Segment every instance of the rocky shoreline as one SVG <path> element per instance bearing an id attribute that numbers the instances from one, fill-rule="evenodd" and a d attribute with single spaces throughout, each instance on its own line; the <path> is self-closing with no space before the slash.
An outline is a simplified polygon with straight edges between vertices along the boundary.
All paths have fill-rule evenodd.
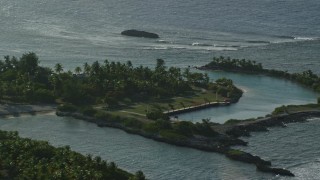
<path id="1" fill-rule="evenodd" d="M 291 123 L 301 122 L 305 122 L 307 118 L 314 117 L 320 117 L 320 111 L 304 111 L 300 112 L 297 112 L 289 114 L 285 114 L 274 116 L 259 119 L 252 121 L 245 122 L 236 124 L 226 128 L 226 132 L 225 133 L 231 136 L 236 137 L 246 136 L 250 136 L 250 132 L 268 131 L 267 127 L 273 127 L 277 126 L 286 127 L 286 124 Z"/>
<path id="2" fill-rule="evenodd" d="M 119 129 L 123 130 L 128 133 L 132 134 L 136 134 L 144 137 L 158 141 L 163 142 L 174 145 L 193 148 L 205 151 L 223 153 L 228 150 L 230 146 L 239 145 L 247 145 L 247 143 L 242 140 L 235 138 L 229 137 L 224 135 L 220 135 L 216 137 L 212 138 L 202 137 L 202 136 L 190 138 L 183 140 L 178 140 L 168 139 L 164 138 L 159 135 L 152 134 L 144 132 L 143 131 L 126 127 L 118 123 L 110 122 L 103 121 L 95 118 L 83 115 L 79 113 L 65 112 L 57 111 L 56 114 L 58 116 L 65 116 L 83 120 L 97 124 L 100 127 L 110 127 Z"/>
<path id="3" fill-rule="evenodd" d="M 250 136 L 250 132 L 263 131 L 267 131 L 268 127 L 280 126 L 284 127 L 288 123 L 301 122 L 305 122 L 307 118 L 314 117 L 320 117 L 320 111 L 312 111 L 298 112 L 290 114 L 285 114 L 269 117 L 247 122 L 242 122 L 232 125 L 228 125 L 225 133 L 221 133 L 215 137 L 211 138 L 200 136 L 180 140 L 163 138 L 160 135 L 147 133 L 140 130 L 129 128 L 117 123 L 112 122 L 108 122 L 84 115 L 79 113 L 65 112 L 58 111 L 55 113 L 59 116 L 67 116 L 83 120 L 97 124 L 100 127 L 110 127 L 119 129 L 123 130 L 128 133 L 133 134 L 139 135 L 157 141 L 179 146 L 192 148 L 204 151 L 212 152 L 216 152 L 224 155 L 229 158 L 234 160 L 252 164 L 256 165 L 257 170 L 264 172 L 271 173 L 278 175 L 289 176 L 294 176 L 294 174 L 288 170 L 281 168 L 275 168 L 271 167 L 271 162 L 262 159 L 258 156 L 255 156 L 249 153 L 237 150 L 231 148 L 231 146 L 240 145 L 247 145 L 247 142 L 237 138 L 243 136 Z M 218 125 L 221 126 L 227 126 L 225 125 Z"/>

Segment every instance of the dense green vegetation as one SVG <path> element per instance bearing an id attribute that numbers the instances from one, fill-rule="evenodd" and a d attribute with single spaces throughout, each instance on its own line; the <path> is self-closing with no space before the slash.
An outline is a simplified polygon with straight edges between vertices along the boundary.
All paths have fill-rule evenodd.
<path id="1" fill-rule="evenodd" d="M 71 105 L 62 105 L 58 107 L 58 111 L 65 112 L 71 112 L 81 114 L 88 117 L 92 117 L 98 120 L 101 125 L 107 124 L 111 124 L 118 127 L 123 127 L 132 131 L 135 132 L 158 136 L 171 140 L 181 140 L 198 135 L 208 137 L 212 137 L 218 134 L 211 128 L 212 123 L 207 120 L 204 120 L 200 123 L 195 123 L 184 121 L 171 122 L 166 115 L 165 118 L 156 118 L 151 120 L 147 120 L 144 118 L 140 118 L 114 114 L 103 110 L 98 110 L 91 107 L 78 107 Z"/>
<path id="2" fill-rule="evenodd" d="M 103 64 L 96 62 L 90 65 L 86 63 L 81 67 L 76 67 L 74 72 L 70 71 L 64 72 L 62 64 L 56 64 L 53 69 L 39 65 L 39 60 L 36 54 L 31 52 L 24 54 L 20 58 L 5 56 L 3 61 L 0 60 L 0 100 L 6 102 L 51 103 L 69 103 L 82 106 L 95 105 L 105 106 L 108 110 L 123 111 L 137 107 L 135 113 L 148 114 L 149 119 L 156 119 L 161 116 L 161 111 L 166 111 L 170 109 L 174 109 L 202 104 L 215 101 L 226 101 L 235 102 L 242 96 L 242 91 L 234 86 L 232 80 L 223 78 L 215 81 L 217 82 L 210 82 L 207 74 L 190 72 L 190 69 L 180 70 L 182 69 L 174 67 L 166 68 L 164 60 L 158 58 L 154 70 L 144 66 L 134 67 L 130 61 L 126 63 L 112 62 L 105 60 Z M 161 107 L 157 109 L 149 108 L 150 102 L 156 106 Z M 162 119 L 166 119 L 163 115 Z"/>
<path id="3" fill-rule="evenodd" d="M 179 121 L 174 123 L 170 123 L 170 121 L 162 120 L 158 120 L 153 123 L 146 124 L 143 128 L 144 131 L 154 134 L 158 134 L 163 137 L 167 139 L 174 139 L 176 140 L 180 139 L 181 140 L 189 138 L 187 137 L 192 137 L 195 135 L 199 135 L 207 137 L 213 137 L 217 135 L 218 133 L 213 130 L 209 121 L 203 120 L 203 122 L 201 123 L 194 123 L 186 121 Z"/>
<path id="4" fill-rule="evenodd" d="M 169 108 L 171 109 L 178 108 L 175 101 L 177 101 L 185 108 L 184 101 L 179 101 L 184 98 L 180 98 L 174 99 L 173 104 L 159 103 L 154 103 L 141 107 L 142 111 L 137 113 L 137 111 L 129 111 L 130 109 L 122 100 L 121 103 L 118 107 L 107 107 L 103 106 L 101 107 L 89 105 L 85 106 L 79 106 L 76 104 L 64 103 L 58 107 L 58 111 L 63 112 L 78 114 L 98 120 L 98 125 L 105 126 L 103 125 L 122 128 L 131 132 L 146 134 L 153 136 L 158 136 L 168 140 L 185 140 L 191 137 L 195 137 L 197 135 L 208 137 L 216 136 L 218 133 L 211 128 L 212 123 L 205 119 L 202 123 L 194 123 L 183 121 L 179 121 L 171 122 L 168 115 L 163 112 Z M 217 80 L 214 82 L 201 85 L 202 87 L 207 86 L 205 90 L 201 88 L 201 91 L 205 91 L 205 95 L 209 92 L 215 96 L 221 96 L 232 101 L 238 100 L 243 92 L 234 86 L 232 80 L 223 78 Z M 202 99 L 202 104 L 210 102 L 209 99 Z M 186 99 L 192 99 L 194 95 L 192 95 Z M 164 105 L 168 107 L 163 107 Z"/>
<path id="5" fill-rule="evenodd" d="M 81 67 L 76 67 L 74 72 L 70 71 L 65 72 L 61 64 L 55 64 L 54 69 L 40 66 L 38 56 L 34 53 L 28 53 L 19 58 L 6 56 L 0 63 L 0 101 L 5 102 L 51 103 L 59 103 L 57 114 L 74 115 L 74 117 L 81 118 L 95 122 L 100 126 L 109 126 L 123 129 L 127 131 L 156 139 L 173 142 L 189 141 L 196 138 L 207 139 L 219 135 L 212 128 L 212 123 L 204 119 L 202 123 L 194 123 L 183 121 L 170 121 L 165 111 L 219 101 L 236 102 L 242 95 L 242 91 L 233 85 L 232 80 L 223 78 L 210 83 L 207 74 L 192 72 L 188 69 L 183 70 L 175 67 L 166 68 L 164 60 L 158 58 L 154 69 L 142 66 L 134 67 L 131 62 L 124 63 L 104 61 L 104 63 L 95 62 L 90 65 L 86 63 Z M 114 164 L 107 164 L 100 159 L 96 161 L 86 157 L 87 163 L 82 162 L 80 156 L 66 148 L 54 148 L 43 142 L 34 142 L 28 139 L 22 139 L 12 135 L 7 142 L 15 141 L 15 146 L 9 146 L 19 150 L 7 149 L 6 152 L 21 153 L 21 156 L 16 154 L 6 156 L 10 159 L 0 159 L 0 167 L 3 177 L 18 178 L 40 179 L 51 173 L 59 179 L 78 179 L 82 176 L 86 179 L 119 179 L 118 175 L 122 173 L 128 176 L 123 176 L 124 179 L 132 176 L 115 168 Z M 139 171 L 134 178 L 143 179 L 143 174 Z M 64 161 L 70 164 L 65 164 L 60 158 L 60 153 L 65 153 Z M 65 167 L 71 172 L 65 172 Z M 94 172 L 88 172 L 90 167 Z M 100 168 L 97 173 L 94 168 Z M 32 149 L 37 149 L 35 154 Z M 26 159 L 21 164 L 21 159 Z M 32 144 L 25 147 L 24 144 Z M 112 174 L 116 170 L 118 174 Z M 86 176 L 80 173 L 88 173 Z M 41 158 L 36 157 L 39 153 Z M 71 161 L 67 159 L 70 155 Z M 17 162 L 11 164 L 13 160 Z M 51 167 L 52 162 L 55 166 Z M 71 170 L 74 166 L 75 170 Z"/>
<path id="6" fill-rule="evenodd" d="M 217 88 L 209 82 L 207 74 L 190 72 L 189 68 L 183 71 L 179 68 L 174 67 L 166 68 L 164 60 L 158 58 L 155 70 L 144 66 L 134 67 L 130 61 L 126 63 L 104 61 L 104 63 L 95 62 L 90 65 L 86 63 L 81 67 L 76 67 L 74 72 L 70 71 L 64 72 L 62 64 L 56 64 L 54 69 L 43 67 L 39 65 L 39 60 L 36 54 L 31 52 L 25 54 L 20 58 L 5 56 L 4 60 L 0 61 L 0 97 L 3 101 L 26 102 L 44 102 L 51 103 L 56 101 L 56 99 L 75 104 L 90 104 L 105 103 L 112 107 L 123 102 L 131 102 L 144 101 L 151 98 L 167 98 L 182 95 L 188 95 L 192 94 L 195 87 L 200 88 Z"/>
<path id="7" fill-rule="evenodd" d="M 142 172 L 138 171 L 135 176 L 120 169 L 112 162 L 108 163 L 99 157 L 93 157 L 90 155 L 85 156 L 70 150 L 69 146 L 65 147 L 56 148 L 43 141 L 36 141 L 25 138 L 20 138 L 17 132 L 12 132 L 0 131 L 0 179 L 102 179 L 122 179 L 141 180 L 145 179 Z"/>
<path id="8" fill-rule="evenodd" d="M 194 107 L 217 102 L 229 102 L 233 103 L 238 101 L 242 95 L 243 92 L 241 90 L 234 86 L 232 81 L 228 79 L 222 78 L 208 84 L 208 87 L 206 88 L 193 87 L 190 94 L 175 96 L 176 97 L 160 98 L 161 99 L 154 97 L 142 102 L 136 102 L 128 101 L 130 102 L 123 101 L 120 106 L 115 108 L 109 107 L 108 110 L 112 112 L 131 114 L 139 114 L 143 116 L 147 115 L 146 116 L 150 119 L 155 119 L 160 118 L 165 119 L 162 112 L 168 112 L 176 110 L 181 110 L 186 109 L 190 107 Z"/>
<path id="9" fill-rule="evenodd" d="M 164 104 L 172 109 L 177 108 L 177 103 L 185 107 L 190 99 L 200 103 L 207 103 L 211 101 L 223 100 L 236 101 L 241 97 L 242 91 L 235 87 L 232 81 L 227 79 L 219 79 L 215 82 L 210 82 L 206 74 L 192 72 L 188 69 L 183 71 L 179 68 L 172 67 L 167 68 L 162 59 L 158 59 L 155 69 L 141 66 L 134 68 L 131 62 L 123 63 L 118 63 L 106 61 L 102 64 L 95 62 L 90 65 L 86 63 L 81 67 L 76 67 L 74 72 L 70 71 L 64 72 L 62 64 L 56 64 L 54 69 L 40 66 L 38 56 L 32 52 L 23 55 L 19 58 L 6 56 L 0 63 L 0 101 L 5 102 L 51 103 L 61 104 L 57 110 L 61 112 L 75 113 L 99 120 L 100 124 L 108 123 L 118 127 L 123 127 L 127 130 L 164 138 L 168 140 L 184 140 L 197 135 L 209 137 L 217 136 L 216 132 L 212 129 L 209 120 L 194 124 L 190 122 L 178 121 L 173 123 L 165 113 Z M 143 174 L 139 171 L 135 177 L 116 168 L 113 162 L 109 164 L 99 158 L 83 157 L 67 148 L 55 148 L 44 142 L 39 142 L 20 138 L 15 134 L 3 132 L 0 145 L 5 155 L 0 161 L 1 176 L 7 178 L 19 178 L 40 179 L 50 176 L 59 179 L 82 179 L 78 177 L 87 177 L 83 179 L 119 179 L 138 178 L 143 179 Z M 129 107 L 134 104 L 149 103 L 150 101 L 162 103 L 155 103 L 139 117 L 121 112 L 125 107 Z"/>
<path id="10" fill-rule="evenodd" d="M 237 59 L 225 58 L 221 56 L 222 57 L 214 58 L 213 57 L 213 61 L 206 65 L 201 68 L 205 68 L 203 69 L 221 70 L 232 71 L 250 73 L 259 73 L 277 77 L 279 77 L 294 81 L 311 88 L 316 91 L 320 93 L 320 77 L 312 72 L 313 71 L 309 70 L 299 73 L 292 73 L 292 74 L 285 71 L 270 69 L 264 69 L 261 64 L 262 63 L 258 63 L 258 64 L 254 61 L 242 59 Z"/>
<path id="11" fill-rule="evenodd" d="M 5 56 L 3 61 L 0 61 L 0 98 L 3 100 L 17 101 L 42 102 L 53 102 L 55 98 L 52 89 L 52 83 L 50 82 L 52 74 L 52 70 L 44 67 L 40 67 L 38 57 L 33 53 L 29 53 L 24 55 L 19 59 L 13 57 Z"/>
<path id="12" fill-rule="evenodd" d="M 204 66 L 211 69 L 215 69 L 219 70 L 219 69 L 223 70 L 242 71 L 244 70 L 250 72 L 262 71 L 263 69 L 262 65 L 261 63 L 257 63 L 254 61 L 242 59 L 231 59 L 230 57 L 226 58 L 225 58 L 222 56 L 218 57 L 214 57 L 212 61 L 208 64 Z"/>

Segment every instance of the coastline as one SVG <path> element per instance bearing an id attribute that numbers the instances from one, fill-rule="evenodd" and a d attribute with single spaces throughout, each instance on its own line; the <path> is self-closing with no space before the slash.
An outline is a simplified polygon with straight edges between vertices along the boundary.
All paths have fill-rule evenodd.
<path id="1" fill-rule="evenodd" d="M 191 137 L 178 138 L 162 136 L 162 134 L 146 132 L 142 129 L 134 127 L 128 127 L 116 121 L 109 121 L 106 119 L 99 119 L 99 118 L 77 112 L 63 112 L 56 108 L 58 106 L 51 104 L 39 104 L 35 105 L 23 104 L 15 104 L 0 104 L 0 117 L 17 117 L 22 115 L 51 114 L 55 112 L 57 116 L 66 116 L 87 121 L 96 124 L 100 127 L 108 127 L 120 129 L 128 133 L 137 135 L 160 142 L 178 146 L 191 148 L 209 152 L 215 152 L 226 156 L 226 157 L 236 161 L 253 164 L 255 165 L 257 170 L 263 172 L 286 176 L 294 176 L 294 174 L 288 170 L 281 168 L 275 168 L 271 166 L 271 162 L 264 160 L 258 156 L 253 155 L 249 153 L 232 148 L 232 146 L 246 146 L 248 143 L 238 138 L 244 136 L 250 136 L 250 132 L 268 131 L 267 127 L 280 126 L 285 127 L 287 123 L 304 122 L 311 117 L 320 117 L 320 110 L 316 104 L 317 109 L 312 109 L 314 106 L 307 105 L 302 112 L 291 108 L 295 106 L 285 108 L 287 111 L 280 111 L 282 114 L 275 114 L 264 118 L 254 119 L 243 121 L 239 120 L 235 120 L 230 123 L 222 124 L 212 124 L 211 126 L 218 134 L 212 137 L 199 135 L 195 135 Z"/>
<path id="2" fill-rule="evenodd" d="M 296 111 L 289 113 L 283 113 L 263 118 L 246 121 L 236 121 L 230 124 L 224 124 L 212 125 L 213 129 L 219 128 L 218 135 L 213 137 L 195 136 L 183 139 L 172 139 L 165 137 L 163 137 L 159 134 L 154 134 L 145 132 L 142 130 L 124 126 L 125 125 L 115 122 L 111 122 L 93 117 L 84 115 L 76 112 L 62 112 L 56 109 L 56 105 L 38 105 L 16 104 L 1 104 L 0 107 L 1 117 L 8 116 L 16 117 L 22 115 L 32 115 L 56 112 L 56 116 L 66 116 L 87 121 L 96 124 L 100 127 L 108 127 L 120 129 L 128 133 L 142 136 L 143 137 L 168 144 L 196 149 L 203 151 L 220 153 L 231 159 L 246 163 L 254 164 L 258 171 L 279 175 L 290 176 L 295 176 L 292 172 L 282 168 L 275 168 L 271 167 L 271 162 L 264 160 L 258 156 L 255 156 L 249 153 L 234 149 L 231 147 L 239 145 L 246 146 L 248 143 L 238 138 L 244 136 L 250 136 L 250 132 L 267 131 L 269 127 L 279 126 L 286 127 L 287 123 L 305 122 L 308 118 L 315 117 L 320 117 L 320 110 L 312 110 Z"/>
<path id="3" fill-rule="evenodd" d="M 199 70 L 208 71 L 221 71 L 237 73 L 256 75 L 261 75 L 279 78 L 291 81 L 303 86 L 311 89 L 316 92 L 320 92 L 320 85 L 319 81 L 320 77 L 316 74 L 309 70 L 304 71 L 300 73 L 290 73 L 287 71 L 272 69 L 267 69 L 263 67 L 261 63 L 257 63 L 254 61 L 242 59 L 235 59 L 220 57 L 218 58 L 213 58 L 213 60 L 207 64 L 202 66 L 196 66 L 195 68 Z"/>
<path id="4" fill-rule="evenodd" d="M 246 145 L 247 143 L 241 140 L 234 138 L 225 138 L 225 136 L 212 138 L 201 137 L 197 137 L 188 139 L 178 140 L 164 138 L 158 135 L 148 133 L 135 129 L 127 127 L 115 122 L 107 122 L 93 117 L 87 116 L 84 115 L 79 113 L 65 112 L 57 111 L 56 114 L 58 116 L 72 117 L 76 119 L 78 119 L 97 124 L 97 126 L 102 127 L 108 127 L 120 129 L 130 134 L 134 134 L 157 141 L 179 146 L 188 147 L 205 151 L 222 153 L 227 150 L 229 146 L 234 145 Z M 225 141 L 224 145 L 219 143 L 223 142 L 221 141 Z"/>
<path id="5" fill-rule="evenodd" d="M 281 168 L 277 168 L 271 167 L 271 162 L 263 160 L 259 156 L 255 156 L 249 153 L 230 148 L 235 145 L 247 145 L 247 143 L 237 138 L 243 136 L 250 136 L 250 132 L 257 131 L 267 131 L 268 127 L 280 126 L 285 127 L 286 123 L 305 122 L 307 118 L 314 117 L 320 117 L 320 111 L 304 111 L 287 114 L 276 115 L 271 117 L 268 117 L 246 122 L 241 122 L 230 125 L 216 125 L 224 128 L 226 133 L 221 133 L 216 137 L 212 138 L 202 137 L 194 137 L 182 140 L 164 138 L 156 134 L 150 134 L 137 129 L 129 128 L 114 122 L 108 122 L 84 115 L 79 113 L 65 112 L 56 111 L 57 116 L 67 116 L 97 124 L 100 127 L 108 127 L 120 129 L 128 133 L 139 135 L 146 138 L 173 145 L 192 148 L 204 151 L 220 153 L 231 159 L 242 162 L 256 165 L 257 170 L 268 173 L 272 173 L 276 175 L 290 176 L 294 176 L 294 174 L 288 170 Z"/>
<path id="6" fill-rule="evenodd" d="M 273 127 L 277 126 L 286 127 L 286 124 L 290 123 L 305 122 L 306 122 L 308 118 L 316 117 L 320 117 L 320 111 L 311 110 L 309 111 L 304 111 L 296 112 L 288 114 L 282 114 L 264 118 L 259 119 L 250 121 L 236 123 L 235 125 L 223 125 L 221 126 L 225 126 L 225 133 L 231 136 L 236 137 L 246 136 L 250 136 L 250 132 L 268 131 L 267 127 Z"/>

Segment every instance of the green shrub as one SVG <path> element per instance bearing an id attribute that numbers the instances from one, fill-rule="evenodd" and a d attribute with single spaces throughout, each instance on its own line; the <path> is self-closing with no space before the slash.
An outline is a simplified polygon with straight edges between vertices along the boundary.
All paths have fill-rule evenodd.
<path id="1" fill-rule="evenodd" d="M 39 159 L 44 159 L 44 158 L 48 159 L 52 158 L 55 154 L 54 148 L 50 146 L 49 145 L 47 142 L 40 142 L 39 140 L 39 145 L 36 147 L 32 149 L 32 152 L 33 156 Z"/>
<path id="2" fill-rule="evenodd" d="M 161 130 L 160 133 L 161 136 L 166 139 L 173 140 L 177 140 L 181 141 L 182 140 L 186 140 L 187 138 L 186 136 L 182 135 L 177 132 L 173 130 Z"/>
<path id="3" fill-rule="evenodd" d="M 151 109 L 151 111 L 147 112 L 146 115 L 148 119 L 155 120 L 161 119 L 164 120 L 169 120 L 169 116 L 165 114 L 164 114 L 162 110 L 157 108 L 158 109 Z"/>
<path id="4" fill-rule="evenodd" d="M 191 137 L 193 134 L 194 124 L 191 122 L 186 121 L 183 121 L 176 123 L 173 127 L 176 132 L 184 136 Z"/>
<path id="5" fill-rule="evenodd" d="M 143 125 L 144 124 L 140 121 L 132 118 L 128 118 L 124 120 L 124 125 L 127 127 L 135 128 L 140 129 Z"/>
<path id="6" fill-rule="evenodd" d="M 170 121 L 168 120 L 160 120 L 162 119 L 158 120 L 155 122 L 155 124 L 159 130 L 164 129 L 172 129 L 172 126 Z"/>
<path id="7" fill-rule="evenodd" d="M 156 132 L 157 134 L 159 130 L 158 129 L 157 125 L 154 123 L 147 123 L 149 124 L 144 124 L 143 127 L 142 127 L 145 132 L 155 134 Z"/>
<path id="8" fill-rule="evenodd" d="M 205 121 L 201 122 L 203 123 L 196 123 L 193 129 L 195 129 L 196 133 L 197 134 L 202 135 L 208 137 L 213 137 L 217 135 L 218 135 L 218 133 L 212 129 L 210 123 Z"/>
<path id="9" fill-rule="evenodd" d="M 110 119 L 109 121 L 113 122 L 122 123 L 124 123 L 122 122 L 126 119 L 121 117 L 122 116 L 116 115 L 111 114 Z"/>
<path id="10" fill-rule="evenodd" d="M 280 114 L 285 112 L 286 107 L 284 106 L 279 107 L 275 108 L 275 110 L 271 113 L 274 115 Z"/>
<path id="11" fill-rule="evenodd" d="M 129 180 L 145 180 L 146 179 L 145 176 L 142 171 L 137 171 L 135 174 L 135 176 Z"/>
<path id="12" fill-rule="evenodd" d="M 33 94 L 32 99 L 30 99 L 30 100 L 38 102 L 51 103 L 53 103 L 55 101 L 55 97 L 51 91 L 46 89 L 37 89 Z"/>
<path id="13" fill-rule="evenodd" d="M 128 104 L 132 103 L 132 100 L 129 98 L 124 98 L 123 101 L 123 103 Z"/>
<path id="14" fill-rule="evenodd" d="M 94 117 L 98 119 L 107 121 L 111 119 L 111 114 L 108 113 L 103 111 L 97 111 L 94 116 Z"/>
<path id="15" fill-rule="evenodd" d="M 88 116 L 92 116 L 91 117 L 95 115 L 97 113 L 97 109 L 96 111 L 93 107 L 89 106 L 90 107 L 85 107 L 81 109 L 81 111 L 84 115 Z"/>
<path id="16" fill-rule="evenodd" d="M 3 72 L 2 73 L 0 77 L 1 80 L 8 81 L 12 81 L 16 80 L 17 76 L 16 71 L 12 69 L 9 69 Z"/>
<path id="17" fill-rule="evenodd" d="M 75 112 L 79 109 L 75 106 L 70 104 L 64 104 L 59 106 L 58 105 L 57 110 L 64 112 Z"/>
<path id="18" fill-rule="evenodd" d="M 318 108 L 319 106 L 319 104 L 307 104 L 303 105 L 288 105 L 287 108 Z"/>

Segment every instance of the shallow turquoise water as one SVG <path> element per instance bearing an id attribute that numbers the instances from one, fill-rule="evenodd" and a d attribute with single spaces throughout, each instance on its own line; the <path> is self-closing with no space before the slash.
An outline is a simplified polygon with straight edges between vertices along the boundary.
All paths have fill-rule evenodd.
<path id="1" fill-rule="evenodd" d="M 195 122 L 209 118 L 213 122 L 223 123 L 229 119 L 243 119 L 268 115 L 277 107 L 282 105 L 315 103 L 319 94 L 290 81 L 259 75 L 248 75 L 244 74 L 228 73 L 218 71 L 216 72 L 208 72 L 210 78 L 214 80 L 218 78 L 225 77 L 232 79 L 236 85 L 244 91 L 243 96 L 238 103 L 225 107 L 210 108 L 191 113 L 187 113 L 179 115 L 179 119 L 188 120 Z"/>

